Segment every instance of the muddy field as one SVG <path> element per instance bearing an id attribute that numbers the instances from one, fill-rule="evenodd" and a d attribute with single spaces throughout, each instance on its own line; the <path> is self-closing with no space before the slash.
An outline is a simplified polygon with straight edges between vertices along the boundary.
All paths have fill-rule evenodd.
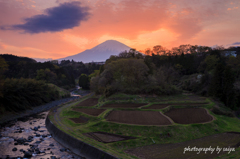
<path id="1" fill-rule="evenodd" d="M 230 148 L 228 152 L 227 149 L 224 150 L 223 148 L 228 148 L 229 146 L 233 152 L 234 148 L 239 147 L 240 141 L 240 133 L 223 133 L 221 134 L 217 134 L 193 140 L 180 143 L 170 144 L 157 144 L 146 146 L 136 148 L 128 150 L 126 152 L 139 158 L 150 159 L 163 159 L 170 158 L 174 159 L 176 158 L 180 159 L 191 158 L 197 159 L 208 158 L 208 159 L 215 158 L 219 156 L 229 152 L 231 153 Z M 198 148 L 210 148 L 211 146 L 212 150 L 213 151 L 206 151 L 206 155 L 204 151 L 194 151 L 195 150 L 201 150 L 196 148 Z M 196 147 L 192 151 L 188 151 L 188 146 L 190 148 L 192 148 Z M 222 148 L 220 152 L 216 150 L 217 147 Z M 215 148 L 214 152 L 213 148 Z M 184 152 L 185 149 L 185 154 Z"/>
<path id="2" fill-rule="evenodd" d="M 85 113 L 85 114 L 94 116 L 98 116 L 99 115 L 107 109 L 98 109 L 84 108 L 73 108 L 72 110 L 79 112 Z"/>
<path id="3" fill-rule="evenodd" d="M 117 104 L 106 104 L 101 107 L 102 108 L 137 108 L 148 104 L 144 103 L 133 103 L 119 104 L 115 103 Z"/>
<path id="4" fill-rule="evenodd" d="M 113 134 L 104 132 L 90 132 L 92 133 L 88 133 L 82 134 L 97 141 L 105 143 L 108 143 L 120 141 L 132 139 L 135 139 L 135 137 L 125 136 Z"/>
<path id="5" fill-rule="evenodd" d="M 113 111 L 106 117 L 107 121 L 129 124 L 144 125 L 171 125 L 171 122 L 163 115 L 159 112 L 149 111 Z"/>
<path id="6" fill-rule="evenodd" d="M 85 117 L 81 116 L 78 118 L 68 118 L 71 120 L 76 123 L 84 123 L 88 122 L 89 119 Z"/>
<path id="7" fill-rule="evenodd" d="M 206 110 L 202 108 L 174 108 L 164 114 L 169 117 L 176 123 L 182 124 L 186 124 L 203 123 L 208 122 L 213 120 L 213 118 L 212 116 L 208 114 Z"/>
<path id="8" fill-rule="evenodd" d="M 83 101 L 77 105 L 75 106 L 93 106 L 97 104 L 98 102 L 98 98 L 89 98 Z"/>

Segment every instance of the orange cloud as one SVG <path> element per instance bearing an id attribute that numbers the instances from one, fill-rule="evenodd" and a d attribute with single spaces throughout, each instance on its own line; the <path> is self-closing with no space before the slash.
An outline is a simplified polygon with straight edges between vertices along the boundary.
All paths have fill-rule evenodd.
<path id="1" fill-rule="evenodd" d="M 235 10 L 239 8 L 237 7 L 232 7 L 234 8 L 229 8 L 227 9 L 228 11 L 233 10 Z"/>
<path id="2" fill-rule="evenodd" d="M 17 50 L 23 54 L 35 57 L 58 58 L 72 55 L 93 47 L 105 40 L 114 39 L 126 44 L 134 48 L 144 50 L 144 48 L 151 47 L 158 44 L 169 48 L 187 43 L 204 45 L 221 44 L 234 42 L 240 36 L 233 32 L 238 32 L 240 25 L 238 21 L 240 12 L 236 5 L 240 4 L 238 0 L 231 0 L 232 4 L 228 1 L 210 0 L 193 1 L 185 0 L 114 0 L 78 0 L 85 6 L 90 7 L 91 16 L 88 21 L 83 21 L 80 26 L 73 29 L 67 29 L 60 32 L 52 33 L 43 33 L 32 35 L 14 31 L 6 31 L 0 30 L 1 37 L 3 45 L 12 46 L 4 49 L 1 47 L 1 52 L 7 51 L 10 53 L 17 53 Z M 43 4 L 41 0 L 35 0 L 36 4 L 31 0 L 27 0 L 23 1 L 27 6 L 22 6 L 20 1 L 10 0 L 8 1 L 0 2 L 0 25 L 12 25 L 22 23 L 22 19 L 42 13 L 43 9 L 56 6 L 64 2 L 77 1 L 75 0 L 51 0 Z M 228 8 L 235 11 L 227 12 Z M 33 5 L 37 7 L 31 7 Z M 16 47 L 13 49 L 9 48 Z"/>

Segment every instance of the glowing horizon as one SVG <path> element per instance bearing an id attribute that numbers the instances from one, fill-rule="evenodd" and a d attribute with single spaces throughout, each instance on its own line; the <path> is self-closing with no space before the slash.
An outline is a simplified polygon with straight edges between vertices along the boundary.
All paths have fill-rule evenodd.
<path id="1" fill-rule="evenodd" d="M 33 58 L 49 58 L 56 59 L 65 57 L 79 53 L 87 49 L 90 49 L 99 44 L 107 40 L 116 40 L 130 47 L 139 50 L 144 50 L 147 48 L 151 48 L 156 45 L 161 45 L 169 49 L 184 44 L 212 46 L 216 45 L 231 46 L 236 46 L 240 45 L 240 31 L 239 33 L 240 23 L 239 19 L 240 11 L 240 2 L 237 0 L 227 1 L 211 0 L 213 1 L 204 0 L 197 2 L 186 0 L 152 0 L 148 1 L 140 0 L 94 0 L 90 1 L 84 0 L 50 0 L 43 3 L 42 0 L 10 0 L 6 1 L 0 0 L 0 54 L 12 54 L 20 56 L 25 56 Z"/>

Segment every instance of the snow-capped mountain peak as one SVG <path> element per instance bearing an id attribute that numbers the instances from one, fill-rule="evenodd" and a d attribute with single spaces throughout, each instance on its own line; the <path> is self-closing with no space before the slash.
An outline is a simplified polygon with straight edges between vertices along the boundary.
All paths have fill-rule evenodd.
<path id="1" fill-rule="evenodd" d="M 57 60 L 59 61 L 64 60 L 68 60 L 81 61 L 85 63 L 92 62 L 92 61 L 96 62 L 100 62 L 104 61 L 110 57 L 112 55 L 117 55 L 122 52 L 124 51 L 128 51 L 131 49 L 128 46 L 115 40 L 108 40 L 104 42 L 92 48 L 93 49 L 86 50 L 78 54 L 70 56 L 63 58 Z"/>

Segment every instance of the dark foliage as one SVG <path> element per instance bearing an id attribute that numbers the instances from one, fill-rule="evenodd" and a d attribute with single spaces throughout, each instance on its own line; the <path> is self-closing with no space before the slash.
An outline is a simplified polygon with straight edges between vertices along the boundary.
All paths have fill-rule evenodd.
<path id="1" fill-rule="evenodd" d="M 4 81 L 3 90 L 2 94 L 4 95 L 0 98 L 1 108 L 2 106 L 1 111 L 4 107 L 4 110 L 11 111 L 20 111 L 24 110 L 29 109 L 32 107 L 40 105 L 55 100 L 59 98 L 59 94 L 58 90 L 54 89 L 42 81 L 38 81 L 33 79 L 26 79 L 20 78 L 22 79 L 7 79 Z"/>
<path id="2" fill-rule="evenodd" d="M 84 89 L 89 89 L 90 87 L 90 82 L 89 77 L 85 74 L 81 74 L 81 76 L 79 78 L 79 86 L 83 88 Z"/>
<path id="3" fill-rule="evenodd" d="M 26 57 L 21 57 L 9 54 L 0 54 L 0 58 L 1 57 L 5 59 L 5 61 L 10 62 L 17 62 L 22 61 L 34 63 L 37 63 L 37 61 L 33 59 Z"/>
<path id="4" fill-rule="evenodd" d="M 62 87 L 66 89 L 70 89 L 75 87 L 75 79 L 78 79 L 80 75 L 84 73 L 85 74 L 89 75 L 100 68 L 100 65 L 93 63 L 83 64 L 85 63 L 66 60 L 61 61 L 61 63 L 59 64 L 52 62 L 37 63 L 35 60 L 28 58 L 24 57 L 20 57 L 12 55 L 0 55 L 7 59 L 6 60 L 8 65 L 8 69 L 4 74 L 6 78 L 18 78 L 16 79 L 25 78 L 29 78 L 33 79 L 42 80 L 46 82 L 47 83 L 52 83 L 58 86 Z"/>
<path id="5" fill-rule="evenodd" d="M 238 48 L 225 49 L 222 47 L 218 47 L 214 49 L 204 46 L 181 45 L 170 50 L 168 50 L 159 45 L 158 45 L 150 49 L 145 49 L 145 56 L 133 49 L 128 52 L 123 52 L 118 55 L 120 56 L 111 56 L 101 68 L 98 76 L 91 78 L 91 89 L 97 93 L 104 94 L 107 96 L 117 92 L 123 92 L 132 94 L 139 93 L 146 93 L 162 95 L 165 94 L 173 94 L 178 91 L 177 87 L 194 92 L 201 95 L 214 97 L 224 103 L 228 107 L 232 109 L 237 109 L 240 104 L 240 57 L 238 53 L 236 57 L 229 55 L 229 51 L 235 51 L 239 52 Z M 131 65 L 137 64 L 132 60 L 134 59 L 139 61 L 143 60 L 144 65 L 138 65 L 133 70 Z M 124 59 L 132 62 L 129 63 L 123 63 Z M 142 74 L 135 76 L 140 71 Z M 148 69 L 142 69 L 146 67 Z"/>
<path id="6" fill-rule="evenodd" d="M 91 78 L 91 89 L 97 93 L 102 94 L 109 96 L 117 92 L 123 92 L 129 94 L 149 94 L 164 95 L 168 95 L 180 93 L 179 89 L 172 85 L 174 80 L 171 78 L 175 78 L 178 74 L 176 70 L 172 67 L 162 66 L 160 68 L 156 68 L 154 64 L 149 60 L 144 60 L 144 56 L 134 52 L 131 49 L 129 53 L 125 52 L 122 53 L 117 56 L 111 56 L 106 62 L 104 66 L 104 71 L 103 69 L 98 72 L 103 72 L 98 75 Z"/>

